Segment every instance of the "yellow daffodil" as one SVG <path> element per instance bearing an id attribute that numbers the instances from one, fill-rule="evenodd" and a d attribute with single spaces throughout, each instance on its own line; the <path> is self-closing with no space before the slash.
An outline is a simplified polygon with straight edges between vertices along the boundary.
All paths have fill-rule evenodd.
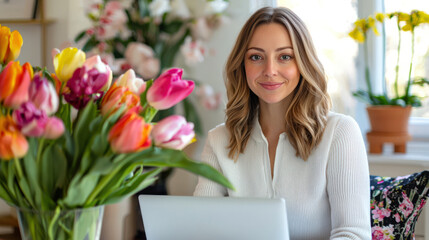
<path id="1" fill-rule="evenodd" d="M 15 60 L 19 55 L 23 44 L 23 40 L 21 34 L 17 31 L 10 32 L 10 30 L 8 27 L 0 25 L 0 63 L 1 65 L 5 65 L 9 62 Z"/>
<path id="2" fill-rule="evenodd" d="M 375 18 L 375 19 L 381 23 L 383 22 L 385 17 L 386 17 L 386 15 L 382 13 L 376 13 Z"/>
<path id="3" fill-rule="evenodd" d="M 377 29 L 376 26 L 376 22 L 374 18 L 372 17 L 368 17 L 367 22 L 367 23 L 370 29 L 371 28 L 373 30 L 374 34 L 376 34 L 378 37 L 380 34 Z"/>
<path id="4" fill-rule="evenodd" d="M 360 43 L 366 42 L 365 41 L 365 34 L 356 27 L 349 33 L 349 36 Z"/>
<path id="5" fill-rule="evenodd" d="M 71 78 L 73 74 L 76 69 L 82 67 L 86 59 L 86 55 L 85 54 L 82 50 L 75 48 L 66 48 L 59 53 L 55 55 L 53 62 L 55 70 L 56 75 L 61 82 L 65 83 Z"/>

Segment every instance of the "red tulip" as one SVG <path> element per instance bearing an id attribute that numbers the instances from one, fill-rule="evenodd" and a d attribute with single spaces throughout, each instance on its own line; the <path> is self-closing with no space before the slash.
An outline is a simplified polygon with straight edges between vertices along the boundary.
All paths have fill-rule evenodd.
<path id="1" fill-rule="evenodd" d="M 115 112 L 125 103 L 126 109 L 129 109 L 140 106 L 140 97 L 134 93 L 130 91 L 127 87 L 118 86 L 115 82 L 111 87 L 106 93 L 101 102 L 101 111 L 102 115 L 109 115 Z"/>
<path id="2" fill-rule="evenodd" d="M 12 62 L 8 63 L 4 70 L 0 74 L 0 102 L 4 101 L 4 106 L 15 109 L 19 107 L 24 102 L 28 101 L 29 97 L 29 87 L 31 80 L 33 77 L 33 70 L 30 64 L 26 63 L 22 66 L 17 62 Z"/>
<path id="3" fill-rule="evenodd" d="M 113 126 L 109 133 L 108 139 L 114 152 L 121 153 L 127 153 L 136 152 L 144 149 L 150 147 L 151 143 L 150 134 L 152 127 L 152 125 L 145 123 L 144 119 L 138 115 L 134 109 L 131 109 Z"/>
<path id="4" fill-rule="evenodd" d="M 9 160 L 13 158 L 20 158 L 24 156 L 27 152 L 29 147 L 26 139 L 23 134 L 19 131 L 18 127 L 13 120 L 11 116 L 4 116 L 0 118 L 0 159 L 5 160 Z"/>

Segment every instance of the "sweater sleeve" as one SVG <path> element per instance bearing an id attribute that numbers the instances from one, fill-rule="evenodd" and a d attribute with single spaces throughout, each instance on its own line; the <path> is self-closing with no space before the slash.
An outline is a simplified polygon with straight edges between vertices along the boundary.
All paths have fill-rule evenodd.
<path id="1" fill-rule="evenodd" d="M 227 189 L 224 187 L 216 183 L 205 178 L 200 176 L 198 177 L 198 181 L 197 185 L 193 194 L 195 196 L 227 196 Z M 211 132 L 209 132 L 202 154 L 202 162 L 207 164 L 213 167 L 221 173 L 222 171 L 220 166 L 216 155 L 213 150 L 213 143 L 212 137 L 213 137 Z"/>
<path id="2" fill-rule="evenodd" d="M 370 212 L 370 195 L 369 172 L 366 151 L 359 127 L 352 117 L 343 117 L 338 121 L 333 138 L 328 160 L 327 171 L 327 188 L 331 211 L 331 223 L 332 227 L 330 239 L 371 239 Z"/>

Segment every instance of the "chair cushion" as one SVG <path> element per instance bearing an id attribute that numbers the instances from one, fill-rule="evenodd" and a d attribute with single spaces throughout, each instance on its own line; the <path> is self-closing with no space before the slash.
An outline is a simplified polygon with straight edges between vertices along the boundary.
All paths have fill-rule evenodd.
<path id="1" fill-rule="evenodd" d="M 415 173 L 410 175 L 397 177 L 390 177 L 370 176 L 371 194 L 371 215 L 372 239 L 414 239 L 414 228 L 423 207 L 429 194 L 429 171 L 424 171 L 419 173 Z"/>

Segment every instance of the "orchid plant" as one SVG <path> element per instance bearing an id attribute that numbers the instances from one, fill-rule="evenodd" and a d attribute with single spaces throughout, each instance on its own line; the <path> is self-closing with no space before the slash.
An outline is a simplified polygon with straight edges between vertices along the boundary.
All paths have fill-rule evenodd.
<path id="1" fill-rule="evenodd" d="M 87 2 L 87 15 L 92 23 L 91 27 L 83 31 L 76 37 L 75 42 L 83 43 L 82 49 L 90 55 L 99 54 L 105 62 L 111 66 L 115 75 L 120 75 L 128 69 L 133 68 L 139 76 L 146 80 L 157 77 L 163 70 L 172 66 L 179 53 L 183 56 L 187 65 L 191 66 L 203 61 L 210 51 L 205 46 L 204 42 L 208 40 L 213 32 L 224 20 L 222 14 L 228 6 L 227 0 L 117 0 L 94 0 Z M 202 134 L 201 121 L 191 101 L 186 99 L 182 102 L 186 119 L 195 123 L 196 132 Z M 220 95 L 215 93 L 211 90 L 206 91 L 210 86 L 197 84 L 197 88 L 201 86 L 198 97 L 199 102 L 211 102 L 210 108 L 220 103 Z M 174 107 L 159 113 L 161 118 L 175 113 Z"/>
<path id="2" fill-rule="evenodd" d="M 358 42 L 364 44 L 365 78 L 367 89 L 365 90 L 359 90 L 353 93 L 354 96 L 371 105 L 378 105 L 421 106 L 421 101 L 419 97 L 411 93 L 411 85 L 417 85 L 424 86 L 425 84 L 429 84 L 429 80 L 422 77 L 412 77 L 415 40 L 415 30 L 420 25 L 429 23 L 429 15 L 422 11 L 415 10 L 410 13 L 397 12 L 389 13 L 378 13 L 374 16 L 370 16 L 366 18 L 359 19 L 354 22 L 354 28 L 349 32 L 349 36 Z M 377 23 L 378 22 L 383 24 L 386 19 L 396 19 L 398 34 L 397 58 L 395 70 L 395 78 L 393 86 L 393 94 L 388 93 L 386 85 L 386 78 L 383 82 L 384 85 L 382 94 L 378 95 L 373 92 L 370 77 L 370 72 L 368 64 L 368 48 L 366 42 L 368 32 L 371 28 L 376 35 L 380 35 L 376 27 Z M 411 56 L 408 74 L 408 78 L 401 92 L 398 78 L 399 80 L 399 64 L 401 45 L 401 38 L 402 32 L 409 32 L 411 35 Z M 384 25 L 383 27 L 383 38 L 385 38 Z"/>
<path id="3" fill-rule="evenodd" d="M 136 76 L 133 69 L 129 69 L 112 84 L 112 71 L 97 55 L 87 58 L 82 50 L 75 48 L 68 48 L 55 52 L 53 62 L 56 73 L 50 73 L 44 68 L 32 67 L 29 62 L 22 65 L 14 59 L 18 57 L 23 41 L 18 31 L 10 32 L 9 28 L 0 25 L 0 62 L 1 66 L 0 79 L 0 197 L 14 207 L 43 211 L 59 211 L 65 209 L 85 208 L 114 203 L 143 189 L 153 183 L 163 168 L 181 168 L 208 178 L 225 186 L 233 188 L 227 179 L 209 165 L 190 160 L 181 150 L 194 139 L 193 124 L 178 115 L 172 115 L 156 123 L 152 120 L 158 110 L 169 108 L 187 97 L 194 89 L 194 82 L 182 79 L 183 69 L 173 68 L 164 72 L 154 81 L 144 81 Z M 38 239 L 61 239 L 53 232 L 61 232 L 61 236 L 73 234 L 65 228 L 60 215 L 55 214 L 51 219 L 31 220 L 33 225 L 30 229 L 40 234 Z"/>

